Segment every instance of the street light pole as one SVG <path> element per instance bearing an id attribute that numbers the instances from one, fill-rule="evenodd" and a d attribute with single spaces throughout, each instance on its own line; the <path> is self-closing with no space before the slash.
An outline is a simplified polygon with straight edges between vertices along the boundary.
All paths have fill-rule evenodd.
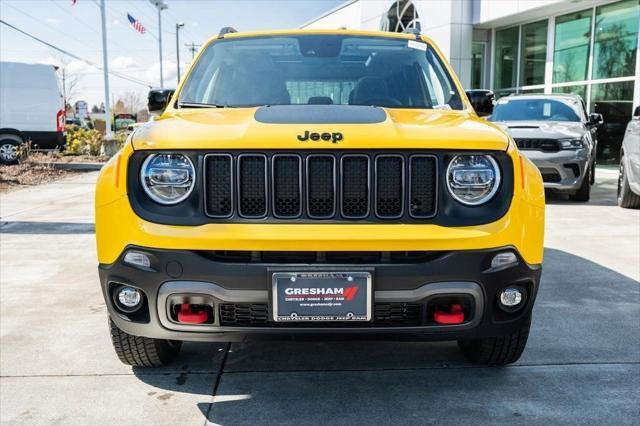
<path id="1" fill-rule="evenodd" d="M 179 34 L 179 30 L 183 28 L 184 28 L 184 23 L 180 22 L 176 23 L 176 44 L 177 66 L 177 79 L 176 88 L 178 83 L 179 85 L 181 75 L 180 74 L 180 55 Z"/>
<path id="2" fill-rule="evenodd" d="M 162 40 L 162 25 L 161 14 L 162 10 L 166 10 L 168 7 L 163 0 L 149 0 L 149 2 L 155 6 L 158 10 L 158 28 L 159 26 L 158 32 L 159 50 L 160 72 L 160 88 L 164 87 L 163 70 L 163 63 Z"/>
<path id="3" fill-rule="evenodd" d="M 101 0 L 100 2 L 102 37 L 103 67 L 104 83 L 104 89 L 105 121 L 105 138 L 108 142 L 113 139 L 113 136 L 111 128 L 111 121 L 110 98 L 109 88 L 108 61 L 107 42 L 105 0 Z"/>

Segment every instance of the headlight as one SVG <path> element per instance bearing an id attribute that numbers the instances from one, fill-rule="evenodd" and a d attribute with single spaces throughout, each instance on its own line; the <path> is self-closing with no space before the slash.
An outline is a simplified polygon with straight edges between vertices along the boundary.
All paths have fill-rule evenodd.
<path id="1" fill-rule="evenodd" d="M 562 150 L 574 150 L 583 148 L 585 145 L 582 139 L 577 138 L 575 139 L 559 139 L 558 141 Z"/>
<path id="2" fill-rule="evenodd" d="M 466 205 L 474 206 L 482 204 L 490 200 L 498 190 L 501 178 L 500 170 L 495 160 L 490 155 L 458 155 L 452 159 L 448 166 L 446 176 L 447 186 L 450 193 L 456 200 Z"/>
<path id="3" fill-rule="evenodd" d="M 146 158 L 142 166 L 140 179 L 142 185 L 147 195 L 154 201 L 166 205 L 172 205 L 180 202 L 187 198 L 193 189 L 195 182 L 195 170 L 193 164 L 189 158 L 182 154 L 175 154 L 153 154 Z"/>

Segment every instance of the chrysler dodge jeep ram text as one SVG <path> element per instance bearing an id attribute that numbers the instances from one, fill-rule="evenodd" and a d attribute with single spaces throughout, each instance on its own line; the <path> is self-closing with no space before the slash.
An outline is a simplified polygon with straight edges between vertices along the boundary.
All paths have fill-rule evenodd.
<path id="1" fill-rule="evenodd" d="M 150 92 L 149 110 L 161 112 L 157 119 L 135 130 L 121 151 L 101 170 L 96 193 L 96 229 L 101 287 L 108 307 L 111 334 L 116 353 L 124 363 L 142 367 L 167 364 L 178 354 L 182 341 L 229 341 L 258 337 L 369 338 L 459 341 L 460 350 L 474 363 L 501 365 L 517 361 L 525 346 L 540 278 L 543 251 L 544 191 L 540 173 L 501 129 L 477 116 L 437 46 L 421 35 L 352 31 L 290 31 L 242 34 L 227 28 L 204 46 L 177 89 Z"/>

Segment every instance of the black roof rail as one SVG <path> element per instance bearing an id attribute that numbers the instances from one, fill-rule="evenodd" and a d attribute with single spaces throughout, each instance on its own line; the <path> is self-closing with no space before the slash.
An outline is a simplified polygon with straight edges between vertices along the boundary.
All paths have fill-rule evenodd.
<path id="1" fill-rule="evenodd" d="M 223 27 L 220 31 L 217 38 L 219 39 L 223 38 L 226 34 L 232 33 L 236 33 L 237 31 L 235 28 L 231 27 Z"/>

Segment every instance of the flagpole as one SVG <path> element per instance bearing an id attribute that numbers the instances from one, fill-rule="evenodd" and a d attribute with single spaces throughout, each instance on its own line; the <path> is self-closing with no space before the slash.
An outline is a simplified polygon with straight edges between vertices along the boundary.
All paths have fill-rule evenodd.
<path id="1" fill-rule="evenodd" d="M 158 11 L 159 33 L 159 53 L 160 75 L 160 87 L 162 88 L 164 87 L 163 74 L 163 63 L 162 40 L 162 26 L 161 13 L 162 9 L 159 5 L 158 7 Z"/>
<path id="2" fill-rule="evenodd" d="M 105 138 L 108 142 L 113 139 L 113 136 L 111 128 L 110 94 L 109 88 L 108 61 L 107 43 L 106 22 L 105 0 L 100 0 L 101 21 L 102 31 L 102 40 L 103 62 L 104 87 L 105 107 Z"/>
<path id="3" fill-rule="evenodd" d="M 158 24 L 159 28 L 158 33 L 159 49 L 160 71 L 160 87 L 162 88 L 164 87 L 163 72 L 163 63 L 162 40 L 162 25 L 161 14 L 162 10 L 168 9 L 168 7 L 163 0 L 149 0 L 149 2 L 155 6 L 158 10 Z"/>

